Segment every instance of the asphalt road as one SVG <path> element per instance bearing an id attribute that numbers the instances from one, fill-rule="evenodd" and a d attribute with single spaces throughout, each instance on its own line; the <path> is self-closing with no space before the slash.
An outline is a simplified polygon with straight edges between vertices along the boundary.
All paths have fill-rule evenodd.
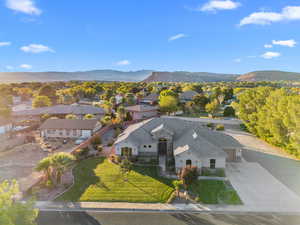
<path id="1" fill-rule="evenodd" d="M 124 213 L 102 213 L 68 212 L 40 212 L 38 219 L 38 225 L 300 225 L 300 216 L 292 215 L 283 215 L 251 214 L 240 214 L 236 215 L 224 214 L 204 214 L 178 213 L 174 214 L 152 213 L 138 213 L 134 214 Z"/>
<path id="2" fill-rule="evenodd" d="M 282 183 L 288 187 L 291 190 L 300 196 L 300 161 L 295 160 L 278 156 L 267 154 L 260 152 L 248 150 L 243 150 L 243 157 L 246 161 L 251 162 L 257 162 Z"/>

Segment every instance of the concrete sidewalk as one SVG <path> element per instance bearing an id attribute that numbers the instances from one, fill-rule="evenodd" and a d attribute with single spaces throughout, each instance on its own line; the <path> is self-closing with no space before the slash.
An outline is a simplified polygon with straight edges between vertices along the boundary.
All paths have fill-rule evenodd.
<path id="1" fill-rule="evenodd" d="M 237 205 L 216 205 L 194 204 L 167 204 L 155 203 L 151 204 L 137 203 L 106 202 L 79 202 L 75 203 L 67 202 L 69 203 L 55 202 L 36 202 L 36 207 L 44 211 L 86 211 L 109 212 L 198 212 L 231 213 L 240 213 L 244 212 L 255 213 L 281 213 L 300 214 L 300 208 L 293 209 L 288 207 L 287 208 L 274 205 L 275 206 L 263 206 L 259 207 L 255 206 Z"/>

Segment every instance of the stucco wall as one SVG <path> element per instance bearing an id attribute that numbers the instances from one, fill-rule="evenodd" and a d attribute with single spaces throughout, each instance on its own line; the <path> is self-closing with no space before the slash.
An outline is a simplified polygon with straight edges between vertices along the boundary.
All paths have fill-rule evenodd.
<path id="1" fill-rule="evenodd" d="M 123 142 L 121 142 L 115 145 L 115 154 L 121 156 L 122 153 L 121 149 L 124 147 L 132 148 L 132 154 L 133 156 L 137 156 L 138 154 L 138 150 L 137 146 L 136 146 L 129 142 L 125 141 Z"/>
<path id="2" fill-rule="evenodd" d="M 218 168 L 225 168 L 226 164 L 226 160 L 225 157 L 215 157 L 203 158 L 199 158 L 191 153 L 187 152 L 185 152 L 175 156 L 175 166 L 177 170 L 186 166 L 186 160 L 191 160 L 192 162 L 192 166 L 195 166 L 199 168 L 199 169 L 203 167 L 210 167 L 210 159 L 215 159 L 216 161 L 215 167 Z"/>

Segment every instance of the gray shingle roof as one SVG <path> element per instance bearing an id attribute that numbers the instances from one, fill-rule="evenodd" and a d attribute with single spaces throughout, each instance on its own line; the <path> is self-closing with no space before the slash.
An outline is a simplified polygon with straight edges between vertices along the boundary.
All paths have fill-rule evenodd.
<path id="1" fill-rule="evenodd" d="M 144 100 L 157 101 L 159 96 L 159 95 L 155 93 L 152 93 L 147 96 L 141 99 Z"/>
<path id="2" fill-rule="evenodd" d="M 194 96 L 198 94 L 197 92 L 193 91 L 187 91 L 182 93 L 181 93 L 179 97 L 181 100 L 191 100 Z"/>
<path id="3" fill-rule="evenodd" d="M 53 115 L 54 114 L 73 114 L 77 115 L 94 114 L 105 114 L 104 109 L 99 107 L 92 106 L 86 105 L 55 105 L 55 106 L 36 108 L 36 109 L 13 112 L 13 116 L 33 116 L 47 114 Z"/>
<path id="4" fill-rule="evenodd" d="M 157 107 L 153 106 L 145 105 L 141 104 L 139 105 L 129 106 L 125 108 L 125 110 L 130 111 L 140 112 L 153 111 L 157 110 Z"/>
<path id="5" fill-rule="evenodd" d="M 151 132 L 155 131 L 158 129 L 163 129 L 165 126 L 169 131 L 173 132 L 174 146 L 174 150 L 176 150 L 178 155 L 181 152 L 188 150 L 194 151 L 198 154 L 224 154 L 222 149 L 231 148 L 240 148 L 243 146 L 230 136 L 223 133 L 219 131 L 213 131 L 206 127 L 201 123 L 188 121 L 175 118 L 154 118 L 130 126 L 120 135 L 115 143 L 119 143 L 123 141 L 131 142 L 137 145 L 142 144 L 146 142 L 154 142 Z M 198 136 L 195 139 L 194 136 Z"/>
<path id="6" fill-rule="evenodd" d="M 41 130 L 46 129 L 75 129 L 88 130 L 92 130 L 95 128 L 98 121 L 94 119 L 87 120 L 73 119 L 49 119 L 45 121 L 40 127 Z"/>

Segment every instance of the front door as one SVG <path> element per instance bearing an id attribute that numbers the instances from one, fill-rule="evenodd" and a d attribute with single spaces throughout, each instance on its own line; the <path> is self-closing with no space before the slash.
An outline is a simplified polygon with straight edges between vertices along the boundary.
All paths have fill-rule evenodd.
<path id="1" fill-rule="evenodd" d="M 163 138 L 161 138 L 160 140 L 159 138 L 158 150 L 158 154 L 161 155 L 166 155 L 167 153 L 167 140 Z"/>

